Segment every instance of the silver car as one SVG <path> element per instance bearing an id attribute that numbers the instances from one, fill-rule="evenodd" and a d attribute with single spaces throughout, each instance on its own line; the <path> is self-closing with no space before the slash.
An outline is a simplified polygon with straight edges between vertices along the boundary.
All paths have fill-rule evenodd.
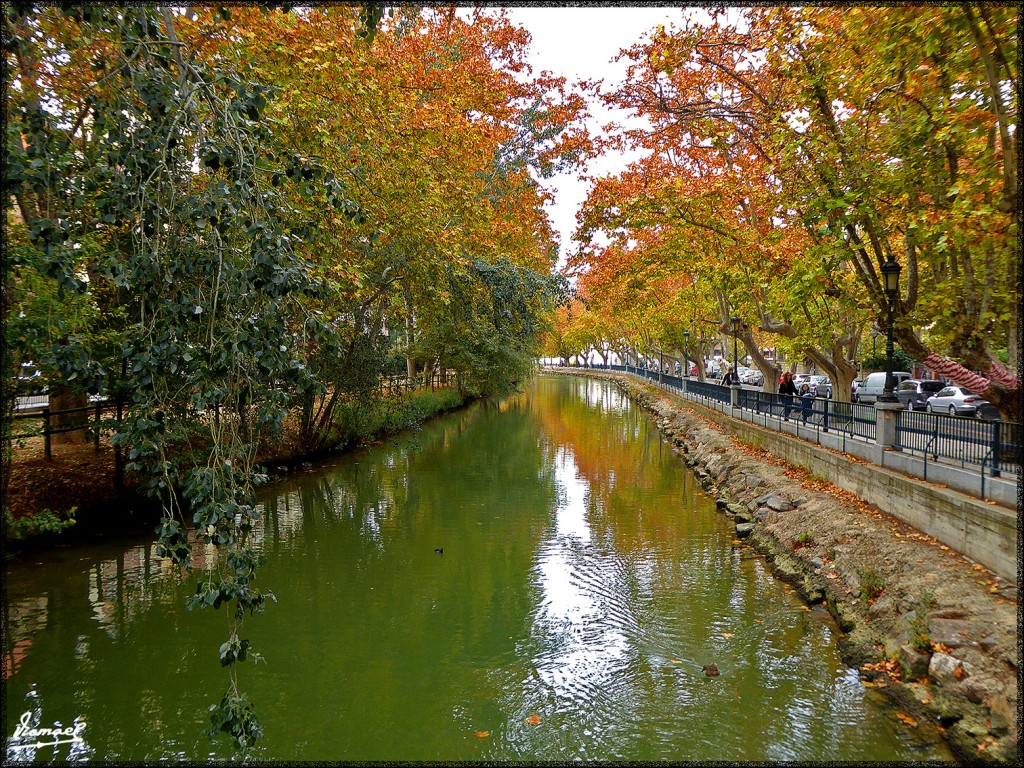
<path id="1" fill-rule="evenodd" d="M 926 400 L 926 410 L 931 413 L 947 413 L 951 416 L 975 416 L 979 408 L 985 405 L 989 405 L 988 401 L 960 386 L 947 386 Z"/>
<path id="2" fill-rule="evenodd" d="M 814 397 L 821 398 L 832 398 L 832 385 L 829 377 L 824 375 L 812 375 L 807 382 L 809 385 L 811 393 Z"/>

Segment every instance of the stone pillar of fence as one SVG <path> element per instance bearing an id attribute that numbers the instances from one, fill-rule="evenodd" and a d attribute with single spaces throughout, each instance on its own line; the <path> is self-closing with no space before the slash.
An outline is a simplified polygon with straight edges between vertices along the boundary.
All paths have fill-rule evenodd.
<path id="1" fill-rule="evenodd" d="M 903 403 L 875 402 L 876 430 L 876 442 L 885 449 L 899 450 L 897 439 L 897 426 L 900 414 L 904 409 Z"/>
<path id="2" fill-rule="evenodd" d="M 740 396 L 741 386 L 738 384 L 730 384 L 730 403 L 733 408 L 737 408 L 740 407 Z"/>

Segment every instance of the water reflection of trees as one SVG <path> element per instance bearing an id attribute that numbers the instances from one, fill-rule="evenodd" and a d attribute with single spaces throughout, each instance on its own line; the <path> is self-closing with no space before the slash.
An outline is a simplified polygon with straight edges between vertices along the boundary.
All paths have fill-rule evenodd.
<path id="1" fill-rule="evenodd" d="M 519 753 L 610 758 L 648 748 L 653 758 L 679 754 L 680 732 L 692 744 L 719 739 L 723 756 L 757 749 L 765 760 L 822 755 L 851 742 L 842 729 L 864 720 L 857 687 L 839 676 L 820 623 L 782 595 L 765 567 L 734 550 L 726 523 L 639 414 L 611 388 L 552 385 L 549 391 L 467 409 L 393 441 L 341 457 L 325 469 L 265 488 L 261 542 L 269 561 L 260 577 L 280 599 L 252 627 L 253 641 L 270 662 L 251 671 L 252 692 L 267 704 L 268 744 L 359 744 L 350 760 L 446 754 L 475 730 L 492 730 L 496 760 Z M 88 734 L 95 755 L 179 759 L 206 754 L 208 744 L 181 739 L 205 724 L 206 680 L 218 669 L 215 656 L 201 652 L 221 631 L 218 614 L 184 613 L 181 580 L 146 544 L 82 561 L 49 562 L 43 589 L 19 588 L 5 592 L 4 634 L 9 711 L 16 717 L 28 703 L 31 679 L 47 719 L 87 713 L 98 726 Z M 708 684 L 699 667 L 712 660 L 723 666 L 723 679 Z M 396 735 L 416 734 L 409 754 L 395 755 Z M 523 725 L 525 716 L 543 713 L 545 728 Z"/>

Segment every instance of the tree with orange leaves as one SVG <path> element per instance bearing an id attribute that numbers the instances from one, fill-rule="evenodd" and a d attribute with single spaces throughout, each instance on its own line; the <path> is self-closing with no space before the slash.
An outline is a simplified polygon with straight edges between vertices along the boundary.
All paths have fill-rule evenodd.
<path id="1" fill-rule="evenodd" d="M 1016 137 L 1011 127 L 1017 113 L 1016 13 L 1005 7 L 910 9 L 760 8 L 718 16 L 712 26 L 657 32 L 649 43 L 630 49 L 631 73 L 612 99 L 650 118 L 656 129 L 626 133 L 623 139 L 637 144 L 661 142 L 692 165 L 708 157 L 724 168 L 739 167 L 743 202 L 723 190 L 722 210 L 745 212 L 750 200 L 762 199 L 760 223 L 746 216 L 767 255 L 779 244 L 793 249 L 783 257 L 799 265 L 788 282 L 772 283 L 771 289 L 793 294 L 795 307 L 812 296 L 828 313 L 818 316 L 833 325 L 835 344 L 853 354 L 869 316 L 884 327 L 888 301 L 881 278 L 882 263 L 902 263 L 904 288 L 896 300 L 894 333 L 901 346 L 931 368 L 983 392 L 1008 416 L 1019 421 L 1019 379 L 1011 370 L 1017 363 L 1018 274 L 1015 253 L 1017 199 Z M 760 327 L 805 337 L 782 311 Z M 851 319 L 847 327 L 836 321 L 836 312 Z M 838 373 L 846 367 L 832 355 Z"/>

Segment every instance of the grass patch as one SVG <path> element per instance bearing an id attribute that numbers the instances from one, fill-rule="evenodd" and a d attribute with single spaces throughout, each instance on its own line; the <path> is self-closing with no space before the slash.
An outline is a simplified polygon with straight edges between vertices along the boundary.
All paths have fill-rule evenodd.
<path id="1" fill-rule="evenodd" d="M 908 623 L 911 644 L 918 652 L 925 653 L 932 651 L 932 640 L 927 620 L 927 614 L 934 604 L 934 598 L 931 593 L 925 592 L 920 596 L 914 611 L 914 617 Z"/>
<path id="2" fill-rule="evenodd" d="M 462 405 L 465 399 L 458 391 L 451 389 L 423 389 L 371 402 L 350 401 L 342 404 L 337 408 L 332 429 L 332 441 L 337 448 L 361 442 L 374 436 L 389 435 L 420 426 L 426 419 Z"/>
<path id="3" fill-rule="evenodd" d="M 870 567 L 866 569 L 858 569 L 858 574 L 860 578 L 861 586 L 864 594 L 868 600 L 874 600 L 882 594 L 885 588 L 885 584 L 884 577 Z"/>

